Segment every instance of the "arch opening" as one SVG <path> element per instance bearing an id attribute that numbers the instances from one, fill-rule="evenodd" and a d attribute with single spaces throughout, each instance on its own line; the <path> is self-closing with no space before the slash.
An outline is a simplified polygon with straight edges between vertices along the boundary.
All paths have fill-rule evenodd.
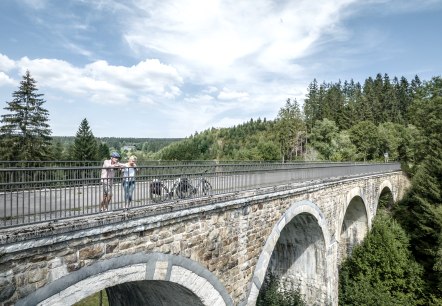
<path id="1" fill-rule="evenodd" d="M 363 199 L 359 196 L 353 197 L 348 206 L 345 214 L 341 228 L 339 249 L 338 256 L 338 263 L 342 262 L 346 257 L 350 255 L 354 246 L 361 242 L 364 238 L 368 232 L 368 219 L 366 210 Z"/>
<path id="2" fill-rule="evenodd" d="M 273 275 L 279 279 L 280 290 L 288 292 L 291 291 L 298 291 L 309 306 L 315 304 L 319 301 L 325 301 L 327 297 L 326 270 L 326 247 L 322 231 L 317 219 L 309 213 L 300 213 L 293 218 L 283 229 L 273 250 L 266 273 L 266 281 Z M 266 290 L 264 286 L 260 290 Z"/>
<path id="3" fill-rule="evenodd" d="M 91 265 L 66 275 L 43 287 L 17 301 L 16 305 L 72 305 L 95 293 L 105 289 L 110 305 L 232 305 L 232 300 L 227 291 L 218 278 L 200 264 L 182 256 L 158 253 L 135 253 L 137 254 L 124 255 L 97 262 Z"/>
<path id="4" fill-rule="evenodd" d="M 204 305 L 198 296 L 196 295 L 190 290 L 179 284 L 167 281 L 151 280 L 147 280 L 143 281 L 138 281 L 119 284 L 105 289 L 109 300 L 109 305 L 117 306 L 144 305 L 148 306 L 150 305 L 154 306 L 169 305 L 185 306 L 189 305 L 202 306 Z"/>
<path id="5" fill-rule="evenodd" d="M 385 187 L 381 190 L 378 202 L 378 208 L 384 208 L 390 210 L 392 209 L 394 203 L 394 199 L 393 194 L 390 188 L 389 187 Z"/>

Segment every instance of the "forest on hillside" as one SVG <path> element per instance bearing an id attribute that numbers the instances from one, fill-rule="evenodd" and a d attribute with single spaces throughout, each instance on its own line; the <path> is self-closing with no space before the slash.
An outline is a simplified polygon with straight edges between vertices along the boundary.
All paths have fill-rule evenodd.
<path id="1" fill-rule="evenodd" d="M 441 85 L 440 77 L 427 81 L 421 81 L 417 76 L 409 83 L 404 77 L 390 79 L 387 74 L 383 76 L 379 74 L 374 78 L 368 78 L 363 85 L 350 81 L 318 84 L 315 79 L 308 87 L 308 92 L 302 108 L 296 100 L 288 99 L 274 120 L 269 120 L 258 118 L 233 127 L 217 129 L 213 128 L 194 134 L 179 142 L 173 143 L 152 156 L 153 158 L 171 160 L 209 159 L 216 160 L 323 160 L 342 161 L 383 160 L 386 152 L 391 160 L 398 160 L 411 165 L 422 157 L 422 138 L 420 126 L 425 122 L 420 122 L 419 113 L 429 95 L 437 93 Z"/>
<path id="2" fill-rule="evenodd" d="M 130 154 L 137 155 L 141 164 L 149 160 L 159 160 L 278 161 L 282 162 L 318 160 L 341 161 L 385 161 L 387 155 L 389 160 L 400 161 L 410 177 L 412 186 L 404 199 L 394 205 L 381 208 L 366 239 L 354 249 L 352 256 L 341 265 L 339 300 L 340 305 L 442 305 L 442 80 L 440 76 L 422 82 L 417 76 L 409 82 L 405 77 L 391 79 L 387 74 L 369 77 L 361 84 L 352 80 L 318 84 L 314 79 L 310 85 L 302 107 L 296 99 L 287 99 L 274 119 L 259 118 L 228 128 L 210 128 L 181 139 L 95 138 L 86 117 L 81 123 L 75 137 L 52 137 L 42 94 L 38 94 L 34 79 L 27 71 L 18 90 L 13 93 L 13 100 L 8 102 L 0 122 L 0 161 L 24 160 L 42 161 L 55 160 L 99 161 L 109 156 L 110 151 L 118 151 L 124 159 Z M 288 298 L 270 298 L 275 304 L 265 302 L 259 305 L 294 305 L 295 300 L 301 303 L 296 294 L 288 294 Z M 265 296 L 259 301 L 270 301 Z"/>

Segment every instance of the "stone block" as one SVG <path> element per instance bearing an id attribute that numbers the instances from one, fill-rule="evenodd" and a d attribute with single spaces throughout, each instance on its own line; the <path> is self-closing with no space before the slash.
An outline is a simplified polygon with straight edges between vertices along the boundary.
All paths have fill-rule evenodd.
<path id="1" fill-rule="evenodd" d="M 93 245 L 83 248 L 79 250 L 79 258 L 80 260 L 91 259 L 97 259 L 101 257 L 104 253 L 104 250 L 102 245 L 100 244 L 98 245 Z"/>

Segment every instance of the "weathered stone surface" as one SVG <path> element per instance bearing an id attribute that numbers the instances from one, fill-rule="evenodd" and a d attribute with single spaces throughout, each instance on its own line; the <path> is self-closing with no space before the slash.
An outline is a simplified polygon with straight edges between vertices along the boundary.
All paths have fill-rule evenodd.
<path id="1" fill-rule="evenodd" d="M 9 270 L 4 272 L 0 273 L 0 301 L 4 301 L 8 299 L 12 296 L 16 289 L 15 279 L 13 277 L 13 270 Z"/>
<path id="2" fill-rule="evenodd" d="M 47 274 L 48 270 L 46 269 L 36 269 L 28 272 L 28 277 L 29 283 L 35 283 L 40 281 L 44 279 Z"/>
<path id="3" fill-rule="evenodd" d="M 104 254 L 104 250 L 102 244 L 97 244 L 99 245 L 93 245 L 80 249 L 79 254 L 79 258 L 80 260 L 91 259 L 96 259 L 100 257 Z"/>

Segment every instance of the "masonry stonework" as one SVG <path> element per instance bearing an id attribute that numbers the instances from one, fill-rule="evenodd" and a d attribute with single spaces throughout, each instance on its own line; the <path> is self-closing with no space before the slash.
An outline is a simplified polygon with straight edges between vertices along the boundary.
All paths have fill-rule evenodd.
<path id="1" fill-rule="evenodd" d="M 154 303 L 157 298 L 180 302 L 174 305 L 254 305 L 259 291 L 269 271 L 277 272 L 288 287 L 299 287 L 310 305 L 337 305 L 338 265 L 353 244 L 361 241 L 370 228 L 382 191 L 389 190 L 396 201 L 402 197 L 409 183 L 403 173 L 395 172 L 390 174 L 374 175 L 344 179 L 340 178 L 294 184 L 230 195 L 219 196 L 219 203 L 207 205 L 201 200 L 161 205 L 124 212 L 115 212 L 80 218 L 3 230 L 0 241 L 0 302 L 6 305 L 70 305 L 104 288 L 115 305 L 123 305 L 129 294 L 132 301 L 145 298 L 142 303 Z M 310 256 L 300 255 L 305 249 Z"/>

